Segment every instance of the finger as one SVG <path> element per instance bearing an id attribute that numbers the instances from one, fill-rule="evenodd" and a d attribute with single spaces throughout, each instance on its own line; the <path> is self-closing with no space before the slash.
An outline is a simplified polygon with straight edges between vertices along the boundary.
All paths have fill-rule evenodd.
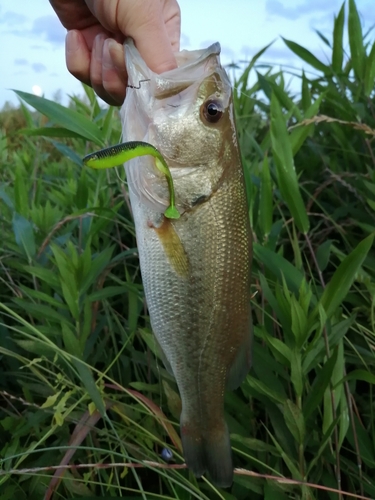
<path id="1" fill-rule="evenodd" d="M 150 8 L 145 7 L 145 12 L 148 11 L 150 15 L 145 15 L 145 17 L 132 25 L 130 23 L 125 31 L 121 30 L 129 35 L 134 39 L 136 46 L 149 68 L 156 73 L 161 73 L 176 68 L 177 64 L 172 50 L 172 46 L 168 34 L 160 9 L 153 12 Z M 157 4 L 157 2 L 151 2 L 151 6 Z"/>
<path id="2" fill-rule="evenodd" d="M 102 77 L 104 90 L 107 92 L 118 105 L 122 104 L 125 98 L 127 81 L 127 74 L 125 64 L 123 45 L 112 39 L 108 39 L 104 41 L 103 54 Z"/>
<path id="3" fill-rule="evenodd" d="M 119 32 L 126 36 L 132 36 L 138 49 L 146 63 L 154 72 L 160 73 L 174 68 L 177 66 L 168 33 L 173 32 L 174 46 L 176 46 L 176 38 L 179 38 L 179 13 L 178 4 L 173 4 L 172 13 L 166 17 L 172 17 L 175 22 L 171 22 L 169 18 L 164 19 L 163 6 L 163 2 L 159 0 L 125 0 L 114 2 L 109 2 L 106 0 L 85 0 L 90 9 L 106 29 L 115 33 Z M 170 26 L 175 25 L 175 30 Z M 166 27 L 166 22 L 168 25 L 168 31 Z"/>
<path id="4" fill-rule="evenodd" d="M 66 36 L 66 64 L 69 71 L 72 75 L 84 83 L 90 86 L 90 61 L 91 55 L 84 38 L 80 32 L 76 30 L 70 30 Z"/>
<path id="5" fill-rule="evenodd" d="M 109 104 L 113 105 L 117 105 L 117 103 L 106 91 L 103 84 L 103 55 L 104 43 L 108 36 L 104 34 L 98 34 L 94 40 L 92 54 L 90 68 L 90 75 L 91 85 L 97 95 L 102 99 Z"/>
<path id="6" fill-rule="evenodd" d="M 75 29 L 81 30 L 98 23 L 97 19 L 92 14 L 84 0 L 49 0 L 51 5 L 63 26 L 68 30 Z"/>

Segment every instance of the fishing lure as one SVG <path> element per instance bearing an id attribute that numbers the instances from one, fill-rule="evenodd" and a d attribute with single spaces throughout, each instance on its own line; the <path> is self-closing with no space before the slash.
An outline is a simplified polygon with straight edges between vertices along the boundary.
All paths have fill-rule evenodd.
<path id="1" fill-rule="evenodd" d="M 175 194 L 173 180 L 170 170 L 163 156 L 155 147 L 148 143 L 140 141 L 131 141 L 106 148 L 87 155 L 83 159 L 83 164 L 94 169 L 105 169 L 118 166 L 134 158 L 149 155 L 154 157 L 156 168 L 165 175 L 167 181 L 169 193 L 170 203 L 164 214 L 166 218 L 173 219 L 177 219 L 181 216 L 175 205 Z"/>

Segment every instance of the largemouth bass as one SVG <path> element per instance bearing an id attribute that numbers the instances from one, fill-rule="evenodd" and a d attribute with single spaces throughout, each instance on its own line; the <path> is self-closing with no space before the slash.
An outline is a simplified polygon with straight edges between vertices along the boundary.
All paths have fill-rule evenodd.
<path id="1" fill-rule="evenodd" d="M 250 267 L 251 259 L 251 237 L 243 174 L 233 113 L 232 90 L 227 74 L 220 64 L 220 45 L 216 43 L 203 50 L 176 53 L 178 68 L 159 75 L 152 72 L 146 65 L 131 40 L 125 42 L 126 63 L 130 85 L 122 110 L 123 141 L 145 141 L 155 146 L 165 158 L 173 178 L 176 206 L 181 215 L 176 221 L 164 216 L 171 195 L 164 175 L 155 168 L 155 158 L 145 156 L 131 160 L 125 165 L 135 223 L 142 278 L 153 331 L 164 355 L 166 367 L 175 376 L 182 402 L 180 425 L 184 456 L 188 466 L 198 478 L 207 471 L 215 485 L 226 487 L 232 485 L 233 469 L 230 440 L 224 416 L 224 390 L 238 387 L 250 369 L 251 357 Z"/>

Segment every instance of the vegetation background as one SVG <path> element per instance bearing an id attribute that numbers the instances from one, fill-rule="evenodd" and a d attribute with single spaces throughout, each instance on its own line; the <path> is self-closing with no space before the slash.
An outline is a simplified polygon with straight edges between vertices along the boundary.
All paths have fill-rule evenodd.
<path id="1" fill-rule="evenodd" d="M 178 428 L 180 401 L 175 384 L 157 356 L 144 301 L 133 224 L 122 170 L 92 171 L 82 167 L 82 155 L 120 140 L 120 122 L 115 108 L 102 109 L 91 89 L 85 87 L 85 98 L 72 97 L 68 107 L 19 91 L 20 108 L 4 108 L 0 114 L 0 483 L 0 500 L 81 499 L 85 498 L 258 500 L 375 498 L 375 250 L 373 244 L 375 229 L 375 45 L 372 32 L 363 33 L 354 0 L 349 0 L 336 16 L 330 40 L 317 31 L 332 59 L 320 62 L 308 50 L 286 39 L 284 43 L 308 65 L 309 72 L 292 72 L 259 65 L 258 59 L 267 48 L 255 55 L 235 83 L 234 96 L 254 240 L 253 279 L 254 350 L 252 370 L 238 391 L 226 395 L 226 415 L 232 438 L 235 465 L 240 469 L 230 490 L 218 490 L 206 479 L 197 481 L 186 469 L 177 467 L 183 463 Z M 290 91 L 290 77 L 300 80 L 300 92 Z M 348 33 L 349 46 L 343 46 Z"/>

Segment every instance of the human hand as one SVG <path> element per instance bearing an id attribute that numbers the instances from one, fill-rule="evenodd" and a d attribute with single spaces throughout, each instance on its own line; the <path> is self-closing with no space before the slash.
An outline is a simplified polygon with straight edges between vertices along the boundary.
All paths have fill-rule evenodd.
<path id="1" fill-rule="evenodd" d="M 94 89 L 98 96 L 111 105 L 121 105 L 125 98 L 127 82 L 123 43 L 126 36 L 131 36 L 147 65 L 157 74 L 177 67 L 173 52 L 179 51 L 180 35 L 180 11 L 177 0 L 49 0 L 64 27 L 68 30 L 66 38 L 66 65 L 71 74 Z"/>

